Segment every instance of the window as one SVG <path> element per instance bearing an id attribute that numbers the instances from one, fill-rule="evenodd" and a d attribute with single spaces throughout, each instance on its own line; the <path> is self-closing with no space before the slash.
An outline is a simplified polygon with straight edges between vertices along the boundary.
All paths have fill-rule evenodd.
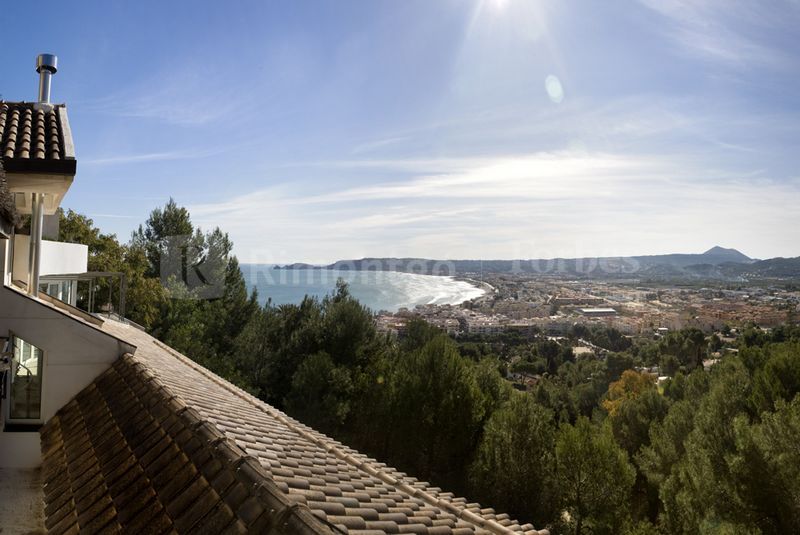
<path id="1" fill-rule="evenodd" d="M 42 283 L 40 289 L 52 297 L 74 306 L 76 302 L 76 285 L 75 281 L 67 280 L 58 281 Z"/>
<path id="2" fill-rule="evenodd" d="M 10 370 L 7 375 L 8 385 L 8 420 L 23 423 L 33 423 L 41 420 L 42 396 L 43 351 L 15 335 L 13 339 L 13 357 Z"/>

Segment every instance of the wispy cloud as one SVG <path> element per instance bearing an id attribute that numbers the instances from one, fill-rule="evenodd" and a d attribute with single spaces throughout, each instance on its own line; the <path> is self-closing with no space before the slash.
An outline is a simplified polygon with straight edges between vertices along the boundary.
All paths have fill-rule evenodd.
<path id="1" fill-rule="evenodd" d="M 775 0 L 766 6 L 741 0 L 642 0 L 638 3 L 581 3 L 558 0 L 474 1 L 471 9 L 457 3 L 369 3 L 364 9 L 342 5 L 315 19 L 294 5 L 230 8 L 225 24 L 203 18 L 158 42 L 137 32 L 109 43 L 108 58 L 123 52 L 131 63 L 125 77 L 97 76 L 96 62 L 86 60 L 83 84 L 104 96 L 92 101 L 69 100 L 84 171 L 68 202 L 85 195 L 93 201 L 124 198 L 127 211 L 140 213 L 139 219 L 169 195 L 189 203 L 194 219 L 205 227 L 217 225 L 231 233 L 241 259 L 323 261 L 362 255 L 390 255 L 472 257 L 555 256 L 702 250 L 719 241 L 741 247 L 757 257 L 798 252 L 800 221 L 792 209 L 798 202 L 796 138 L 800 137 L 796 37 L 800 8 L 796 0 Z M 557 105 L 546 95 L 545 79 L 552 74 L 559 78 L 565 95 Z M 158 55 L 128 53 L 136 39 L 144 39 Z M 131 229 L 109 217 L 109 226 L 123 235 Z M 219 157 L 194 166 L 189 177 L 186 164 L 219 153 Z M 165 198 L 134 200 L 144 191 Z M 113 181 L 115 188 L 90 187 Z"/>
<path id="2" fill-rule="evenodd" d="M 89 213 L 88 216 L 92 218 L 109 219 L 136 219 L 140 216 L 132 215 L 113 214 L 99 213 Z"/>
<path id="3" fill-rule="evenodd" d="M 194 150 L 186 150 L 182 151 L 172 151 L 137 154 L 120 155 L 116 156 L 96 157 L 89 156 L 80 160 L 81 165 L 118 165 L 136 163 L 195 159 L 208 157 L 220 151 L 216 150 L 208 150 L 204 151 Z"/>
<path id="4" fill-rule="evenodd" d="M 738 0 L 639 0 L 646 6 L 665 17 L 670 23 L 665 30 L 684 50 L 712 59 L 743 67 L 755 64 L 775 67 L 786 65 L 788 57 L 785 52 L 769 44 L 759 36 L 758 30 L 788 21 L 775 16 L 772 9 L 755 3 Z M 798 5 L 777 0 L 775 4 L 782 4 L 785 9 L 780 10 L 784 17 L 787 12 L 798 16 Z"/>
<path id="5" fill-rule="evenodd" d="M 503 157 L 477 165 L 468 158 L 457 171 L 451 159 L 442 165 L 448 172 L 432 167 L 418 168 L 414 178 L 325 194 L 296 190 L 287 184 L 253 192 L 219 203 L 190 206 L 191 214 L 205 226 L 219 225 L 230 231 L 242 260 L 273 262 L 304 260 L 318 262 L 365 255 L 410 256 L 420 255 L 439 258 L 583 256 L 693 250 L 701 250 L 736 235 L 737 244 L 760 257 L 800 242 L 800 221 L 794 211 L 775 208 L 800 202 L 800 186 L 792 184 L 751 177 L 704 167 L 696 162 L 605 154 L 558 152 Z M 776 225 L 785 230 L 780 235 L 771 231 Z"/>
<path id="6" fill-rule="evenodd" d="M 196 127 L 218 122 L 229 122 L 242 118 L 240 112 L 247 107 L 250 94 L 238 87 L 235 75 L 223 72 L 218 64 L 212 68 L 199 62 L 191 62 L 183 66 L 161 71 L 123 87 L 114 93 L 80 104 L 83 109 L 106 115 L 133 118 L 148 119 L 167 124 L 185 127 Z"/>
<path id="7" fill-rule="evenodd" d="M 353 148 L 352 153 L 355 154 L 359 154 L 368 153 L 391 145 L 395 145 L 409 139 L 409 136 L 396 136 L 365 142 L 360 144 Z"/>

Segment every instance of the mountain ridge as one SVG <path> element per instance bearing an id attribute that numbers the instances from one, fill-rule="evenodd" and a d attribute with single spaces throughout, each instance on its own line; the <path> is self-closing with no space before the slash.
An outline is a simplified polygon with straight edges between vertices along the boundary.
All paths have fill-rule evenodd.
<path id="1" fill-rule="evenodd" d="M 750 263 L 757 261 L 732 248 L 726 248 L 715 246 L 702 253 L 671 253 L 655 255 L 640 255 L 605 257 L 584 257 L 570 258 L 560 257 L 541 259 L 448 259 L 444 260 L 416 257 L 365 257 L 358 259 L 339 260 L 328 264 L 314 264 L 300 262 L 274 266 L 278 269 L 340 269 L 355 266 L 368 265 L 374 263 L 390 263 L 437 262 L 497 264 L 502 263 L 556 262 L 561 261 L 573 262 L 578 261 L 599 261 L 625 259 L 633 259 L 648 264 L 654 263 L 669 264 L 681 263 L 686 265 L 705 264 L 715 265 L 727 262 Z"/>
<path id="2" fill-rule="evenodd" d="M 701 253 L 678 253 L 621 257 L 600 257 L 500 260 L 478 260 L 474 259 L 442 260 L 408 257 L 367 257 L 359 259 L 341 260 L 325 265 L 302 263 L 274 266 L 275 269 L 307 269 L 353 271 L 395 271 L 433 275 L 470 276 L 480 273 L 539 274 L 547 276 L 566 276 L 578 278 L 610 279 L 633 278 L 652 280 L 695 280 L 741 281 L 753 279 L 800 279 L 800 258 L 779 258 L 760 260 L 751 258 L 736 249 L 715 246 Z"/>

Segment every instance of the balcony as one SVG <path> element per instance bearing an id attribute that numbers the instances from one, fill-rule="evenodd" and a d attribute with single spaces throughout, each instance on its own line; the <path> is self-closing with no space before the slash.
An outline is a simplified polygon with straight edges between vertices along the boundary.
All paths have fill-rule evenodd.
<path id="1" fill-rule="evenodd" d="M 87 245 L 42 240 L 41 247 L 40 276 L 85 273 L 88 267 L 88 249 Z M 22 286 L 26 285 L 28 275 L 28 266 L 29 236 L 16 234 L 13 241 L 13 255 L 12 282 Z"/>

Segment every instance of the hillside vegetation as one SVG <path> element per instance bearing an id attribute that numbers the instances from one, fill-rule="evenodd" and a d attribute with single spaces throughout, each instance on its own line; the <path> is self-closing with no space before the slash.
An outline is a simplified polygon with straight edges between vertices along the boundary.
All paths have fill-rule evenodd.
<path id="1" fill-rule="evenodd" d="M 738 337 L 738 349 L 706 372 L 701 362 L 720 342 L 696 330 L 676 332 L 660 340 L 633 342 L 612 330 L 570 333 L 573 339 L 587 338 L 611 351 L 606 358 L 575 358 L 568 339 L 558 343 L 540 336 L 530 340 L 508 336 L 457 342 L 421 321 L 411 321 L 406 337 L 398 341 L 376 332 L 371 312 L 352 297 L 344 283 L 324 299 L 307 298 L 297 305 L 258 306 L 255 294 L 248 295 L 229 237 L 218 229 L 205 233 L 192 225 L 188 211 L 172 202 L 154 212 L 126 245 L 98 231 L 90 220 L 71 211 L 62 215 L 61 239 L 89 244 L 90 270 L 126 272 L 129 281 L 128 316 L 168 344 L 301 421 L 406 472 L 557 533 L 592 534 L 800 533 L 800 329 L 780 328 L 768 333 L 751 328 Z M 542 374 L 532 391 L 517 391 L 503 378 L 512 360 Z M 200 265 L 219 287 L 209 294 L 206 285 L 187 284 L 187 267 Z M 658 364 L 675 375 L 659 390 L 652 377 L 635 369 Z M 163 269 L 178 251 L 181 270 Z M 99 300 L 114 297 L 115 288 L 101 287 Z M 173 236 L 183 236 L 177 248 Z"/>

